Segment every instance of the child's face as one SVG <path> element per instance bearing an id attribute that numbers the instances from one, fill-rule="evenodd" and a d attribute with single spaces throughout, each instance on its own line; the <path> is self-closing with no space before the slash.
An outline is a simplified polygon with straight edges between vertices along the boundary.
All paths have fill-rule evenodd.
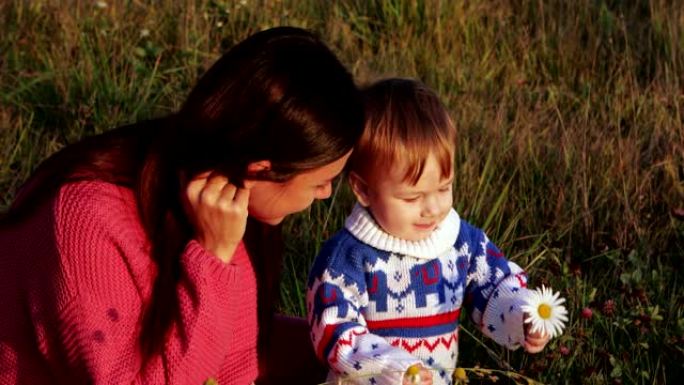
<path id="1" fill-rule="evenodd" d="M 403 180 L 405 172 L 403 165 L 396 164 L 392 166 L 385 172 L 376 172 L 374 180 L 366 181 L 365 192 L 359 193 L 358 188 L 354 189 L 361 204 L 367 207 L 380 227 L 393 236 L 414 241 L 427 238 L 436 227 L 447 215 L 452 207 L 453 201 L 452 191 L 453 173 L 444 179 L 439 164 L 434 155 L 430 154 L 426 161 L 423 173 L 415 186 Z"/>

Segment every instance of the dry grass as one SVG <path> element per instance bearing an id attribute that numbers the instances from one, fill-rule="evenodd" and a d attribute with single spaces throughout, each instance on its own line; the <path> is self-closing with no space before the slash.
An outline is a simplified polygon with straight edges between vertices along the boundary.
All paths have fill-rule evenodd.
<path id="1" fill-rule="evenodd" d="M 626 383 L 663 383 L 684 369 L 681 268 L 684 251 L 684 223 L 674 215 L 684 204 L 684 5 L 671 1 L 462 1 L 170 1 L 147 5 L 139 1 L 99 2 L 7 2 L 0 6 L 0 166 L 1 206 L 8 204 L 17 188 L 39 161 L 66 144 L 118 125 L 175 110 L 198 77 L 224 49 L 259 29 L 286 24 L 315 29 L 339 55 L 362 83 L 386 75 L 416 76 L 438 91 L 451 110 L 460 131 L 455 188 L 456 206 L 463 217 L 484 228 L 514 260 L 530 269 L 533 283 L 548 282 L 567 293 L 573 311 L 570 330 L 547 349 L 548 354 L 532 358 L 495 349 L 499 358 L 486 356 L 479 342 L 463 338 L 463 364 L 499 365 L 503 361 L 548 383 L 604 383 L 618 379 Z M 322 240 L 339 227 L 352 199 L 343 187 L 333 203 L 324 202 L 288 222 L 289 248 L 283 296 L 286 312 L 302 313 L 302 287 L 308 266 Z M 590 305 L 598 315 L 603 301 L 615 299 L 618 312 L 586 320 L 578 319 L 579 309 Z M 559 346 L 570 347 L 570 354 L 560 355 Z"/>

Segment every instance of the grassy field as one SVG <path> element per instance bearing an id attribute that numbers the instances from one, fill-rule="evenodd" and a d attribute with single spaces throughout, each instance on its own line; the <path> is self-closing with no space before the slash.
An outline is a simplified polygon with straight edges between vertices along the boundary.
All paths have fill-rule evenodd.
<path id="1" fill-rule="evenodd" d="M 197 78 L 226 48 L 255 31 L 280 24 L 311 28 L 326 40 L 361 83 L 389 75 L 418 77 L 439 92 L 460 129 L 456 163 L 455 206 L 463 218 L 484 229 L 512 260 L 529 270 L 532 286 L 550 284 L 568 299 L 569 329 L 538 355 L 508 352 L 485 339 L 466 321 L 461 337 L 459 366 L 512 370 L 548 384 L 674 384 L 684 372 L 684 286 L 681 273 L 684 256 L 684 4 L 679 1 L 562 0 L 424 1 L 395 0 L 379 1 L 157 1 L 151 6 L 139 1 L 3 1 L 0 12 L 0 209 L 9 204 L 16 190 L 41 160 L 65 145 L 122 124 L 176 110 Z M 347 187 L 340 184 L 334 198 L 286 221 L 287 254 L 282 296 L 285 313 L 304 314 L 303 291 L 308 267 L 323 240 L 340 227 L 353 202 Z M 491 376 L 479 377 L 471 370 L 471 382 L 489 382 Z"/>

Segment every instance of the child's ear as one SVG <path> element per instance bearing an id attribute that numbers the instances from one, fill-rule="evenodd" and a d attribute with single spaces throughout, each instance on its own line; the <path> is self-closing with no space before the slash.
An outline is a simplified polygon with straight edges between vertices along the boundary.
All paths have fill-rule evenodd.
<path id="1" fill-rule="evenodd" d="M 357 199 L 360 204 L 365 207 L 368 207 L 370 203 L 369 196 L 368 185 L 357 173 L 353 172 L 349 172 L 348 180 L 353 192 Z"/>

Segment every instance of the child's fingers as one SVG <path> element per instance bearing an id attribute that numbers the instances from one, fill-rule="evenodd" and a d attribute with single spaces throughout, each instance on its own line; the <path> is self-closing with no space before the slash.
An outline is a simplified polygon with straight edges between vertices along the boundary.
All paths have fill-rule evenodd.
<path id="1" fill-rule="evenodd" d="M 544 345 L 539 346 L 539 345 L 532 344 L 527 342 L 525 342 L 524 347 L 526 352 L 533 354 L 538 353 L 544 348 Z"/>
<path id="2" fill-rule="evenodd" d="M 432 385 L 433 383 L 432 371 L 427 369 L 423 369 L 421 373 L 421 379 L 422 385 Z"/>
<path id="3" fill-rule="evenodd" d="M 524 347 L 527 352 L 532 353 L 536 353 L 541 351 L 545 346 L 548 342 L 551 337 L 537 332 L 527 335 L 525 340 Z"/>
<path id="4" fill-rule="evenodd" d="M 544 344 L 546 341 L 546 339 L 542 337 L 531 336 L 527 336 L 525 340 L 528 343 L 536 345 Z"/>

